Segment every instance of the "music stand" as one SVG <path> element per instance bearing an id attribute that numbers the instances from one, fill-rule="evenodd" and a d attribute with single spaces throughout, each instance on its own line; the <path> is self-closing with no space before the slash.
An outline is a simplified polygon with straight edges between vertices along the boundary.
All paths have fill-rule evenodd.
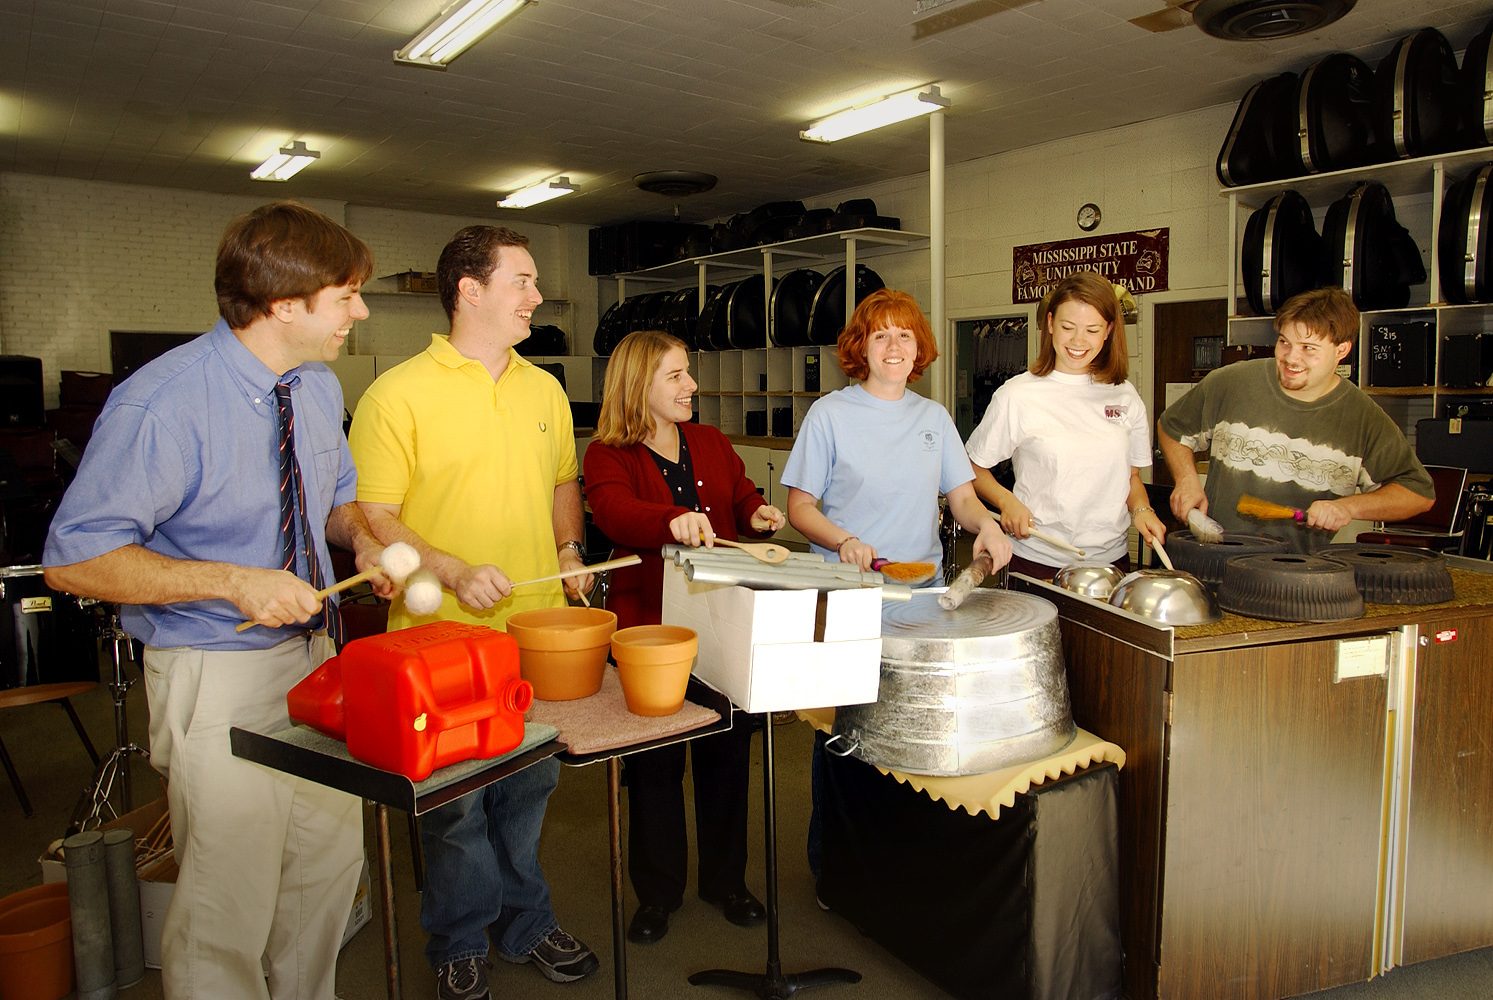
<path id="1" fill-rule="evenodd" d="M 748 991 L 765 1000 L 783 1000 L 801 989 L 838 983 L 857 983 L 863 978 L 859 972 L 841 968 L 825 968 L 785 975 L 782 971 L 779 950 L 779 931 L 777 885 L 773 723 L 771 712 L 764 714 L 763 738 L 765 829 L 766 900 L 768 949 L 766 972 L 760 974 L 720 969 L 707 970 L 688 976 L 691 985 L 717 985 Z"/>
<path id="2" fill-rule="evenodd" d="M 101 636 L 111 643 L 111 658 L 112 673 L 108 685 L 113 699 L 116 740 L 115 747 L 101 760 L 75 807 L 68 835 L 102 824 L 105 809 L 112 811 L 110 800 L 116 780 L 120 786 L 122 810 L 114 815 L 121 815 L 133 809 L 132 787 L 129 760 L 134 755 L 149 760 L 149 751 L 131 742 L 128 729 L 126 698 L 135 681 L 124 674 L 124 662 L 133 661 L 130 646 L 134 639 L 120 626 L 119 605 L 99 602 L 107 613 L 107 624 L 102 628 Z"/>

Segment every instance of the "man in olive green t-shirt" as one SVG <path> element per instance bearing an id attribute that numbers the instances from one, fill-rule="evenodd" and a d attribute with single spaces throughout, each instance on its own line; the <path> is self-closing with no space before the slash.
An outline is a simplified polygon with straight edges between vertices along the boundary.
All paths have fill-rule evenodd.
<path id="1" fill-rule="evenodd" d="M 1304 552 L 1326 545 L 1350 520 L 1401 521 L 1429 509 L 1435 500 L 1432 482 L 1400 430 L 1372 400 L 1336 373 L 1337 365 L 1352 351 L 1360 317 L 1348 294 L 1338 287 L 1305 292 L 1287 301 L 1277 313 L 1275 357 L 1232 364 L 1211 372 L 1198 386 L 1165 411 L 1158 423 L 1158 443 L 1176 482 L 1170 501 L 1174 514 L 1183 521 L 1194 507 L 1216 519 L 1226 530 L 1270 533 L 1287 539 L 1295 551 Z M 1291 520 L 1260 520 L 1239 515 L 1235 507 L 1243 494 L 1306 511 L 1303 525 Z M 1197 474 L 1194 451 L 1210 453 L 1206 491 Z"/>

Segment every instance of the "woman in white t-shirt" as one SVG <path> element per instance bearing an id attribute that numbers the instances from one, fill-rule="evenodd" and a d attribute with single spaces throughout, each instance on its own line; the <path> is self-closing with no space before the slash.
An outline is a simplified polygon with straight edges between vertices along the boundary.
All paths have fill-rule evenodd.
<path id="1" fill-rule="evenodd" d="M 1129 568 L 1127 528 L 1133 523 L 1145 542 L 1163 541 L 1166 530 L 1148 503 L 1138 470 L 1152 464 L 1149 426 L 1144 404 L 1127 378 L 1128 368 L 1123 316 L 1112 284 L 1095 272 L 1081 272 L 1062 279 L 1043 303 L 1039 317 L 1041 340 L 1038 356 L 1030 369 L 1001 385 L 966 447 L 976 471 L 975 488 L 981 498 L 1001 511 L 1001 525 L 1013 541 L 1012 569 L 1047 580 L 1077 557 L 1030 535 L 1034 528 L 1086 551 L 1088 558 Z M 1013 491 L 1000 486 L 988 470 L 1010 458 L 1016 475 Z"/>

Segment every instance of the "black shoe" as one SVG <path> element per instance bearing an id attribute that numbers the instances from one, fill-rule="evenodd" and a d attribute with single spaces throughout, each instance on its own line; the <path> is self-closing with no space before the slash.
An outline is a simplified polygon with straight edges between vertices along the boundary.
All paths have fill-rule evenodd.
<path id="1" fill-rule="evenodd" d="M 630 941 L 640 944 L 649 944 L 659 941 L 666 935 L 668 930 L 669 914 L 679 908 L 679 904 L 669 908 L 653 905 L 641 905 L 636 912 L 629 926 L 627 936 Z"/>
<path id="2" fill-rule="evenodd" d="M 746 889 L 742 888 L 722 898 L 714 899 L 701 896 L 705 901 L 721 906 L 727 920 L 733 924 L 745 927 L 756 926 L 765 920 L 766 912 L 762 903 Z"/>

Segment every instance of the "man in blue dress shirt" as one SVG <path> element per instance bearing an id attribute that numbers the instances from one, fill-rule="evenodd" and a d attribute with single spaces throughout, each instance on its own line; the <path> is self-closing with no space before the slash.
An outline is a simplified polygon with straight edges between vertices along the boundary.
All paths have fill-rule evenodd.
<path id="1" fill-rule="evenodd" d="M 333 1000 L 336 959 L 362 865 L 361 807 L 358 798 L 232 757 L 228 734 L 231 726 L 269 733 L 288 727 L 286 691 L 335 652 L 311 579 L 332 580 L 328 540 L 353 551 L 360 569 L 377 567 L 381 549 L 355 502 L 356 474 L 341 428 L 343 404 L 339 382 L 323 362 L 334 360 L 353 322 L 369 315 L 358 292 L 374 266 L 369 248 L 343 227 L 308 207 L 284 201 L 262 207 L 231 222 L 218 250 L 215 284 L 221 319 L 211 331 L 151 362 L 114 390 L 102 412 L 78 473 L 54 519 L 43 558 L 50 587 L 121 604 L 124 628 L 144 643 L 152 763 L 167 779 L 174 847 L 181 872 L 163 925 L 162 974 L 166 998 L 264 998 L 266 985 L 260 957 L 267 959 L 269 997 Z M 282 459 L 281 426 L 293 443 L 294 464 Z M 282 494 L 281 469 L 298 472 Z M 246 618 L 257 626 L 237 633 Z"/>

